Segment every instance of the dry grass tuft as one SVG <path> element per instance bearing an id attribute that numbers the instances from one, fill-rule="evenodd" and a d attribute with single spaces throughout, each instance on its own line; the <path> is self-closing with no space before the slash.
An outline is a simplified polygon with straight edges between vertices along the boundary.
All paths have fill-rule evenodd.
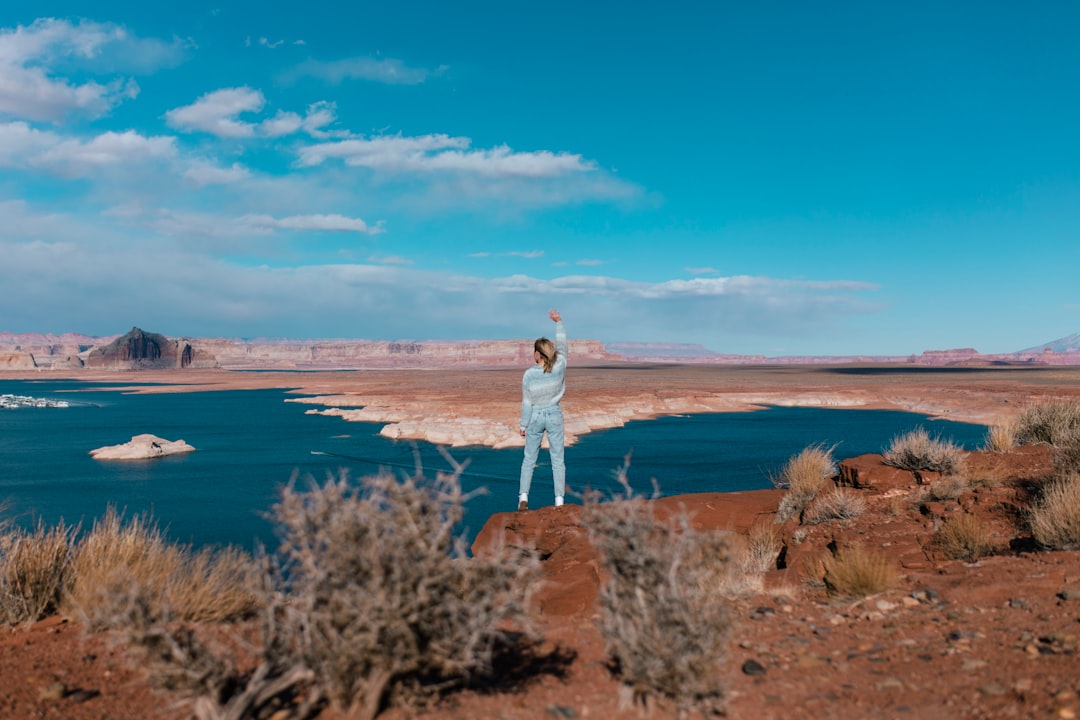
<path id="1" fill-rule="evenodd" d="M 1080 438 L 1080 398 L 1046 400 L 1032 403 L 1025 407 L 1017 420 L 1016 438 L 1019 444 L 1034 444 L 1043 443 L 1055 446 L 1063 445 Z"/>
<path id="2" fill-rule="evenodd" d="M 760 520 L 753 523 L 747 532 L 743 565 L 746 571 L 752 573 L 763 573 L 776 568 L 777 559 L 782 547 L 782 540 L 780 531 L 774 522 Z"/>
<path id="3" fill-rule="evenodd" d="M 823 560 L 823 579 L 826 590 L 830 595 L 853 598 L 859 598 L 878 593 L 895 586 L 897 579 L 897 570 L 884 555 L 870 550 L 860 545 L 852 545 Z"/>
<path id="4" fill-rule="evenodd" d="M 1080 550 L 1080 472 L 1071 472 L 1056 477 L 1045 485 L 1039 498 L 1030 509 L 1028 519 L 1034 539 L 1042 546 L 1057 550 Z"/>
<path id="5" fill-rule="evenodd" d="M 72 576 L 72 537 L 76 530 L 67 528 L 62 521 L 50 529 L 40 522 L 33 533 L 20 530 L 8 531 L 0 544 L 0 622 L 30 624 L 57 611 L 66 588 Z"/>
<path id="6" fill-rule="evenodd" d="M 1009 420 L 1000 423 L 996 423 L 988 427 L 984 440 L 984 449 L 991 452 L 1002 454 L 1012 451 L 1018 444 L 1017 439 L 1018 425 L 1015 420 Z"/>
<path id="7" fill-rule="evenodd" d="M 99 519 L 77 545 L 73 561 L 74 575 L 64 604 L 80 614 L 89 627 L 96 629 L 116 627 L 128 620 L 127 608 L 135 596 L 140 598 L 150 616 L 160 620 L 167 618 L 196 621 L 223 621 L 250 615 L 257 606 L 254 571 L 250 556 L 236 549 L 206 549 L 194 554 L 189 548 L 169 542 L 152 521 L 144 517 L 136 517 L 125 523 L 115 508 L 110 507 L 103 518 Z"/>
<path id="8" fill-rule="evenodd" d="M 867 503 L 862 494 L 852 488 L 842 487 L 836 487 L 818 494 L 816 498 L 808 505 L 803 514 L 803 522 L 810 525 L 825 523 L 834 520 L 848 521 L 858 517 L 865 513 L 867 508 Z"/>
<path id="9" fill-rule="evenodd" d="M 926 488 L 926 494 L 925 499 L 932 501 L 947 501 L 956 500 L 970 487 L 967 480 L 960 476 L 950 476 L 938 480 L 929 484 Z"/>
<path id="10" fill-rule="evenodd" d="M 946 520 L 937 535 L 938 544 L 947 557 L 951 559 L 971 562 L 983 556 L 991 554 L 992 546 L 990 531 L 986 524 L 973 515 L 967 513 L 953 516 Z"/>
<path id="11" fill-rule="evenodd" d="M 804 448 L 801 452 L 789 459 L 777 475 L 770 477 L 774 486 L 788 490 L 779 504 L 776 522 L 782 523 L 801 514 L 813 498 L 822 490 L 833 485 L 829 480 L 837 474 L 837 468 L 832 456 L 835 447 L 826 447 L 821 443 Z"/>
<path id="12" fill-rule="evenodd" d="M 919 427 L 909 432 L 895 437 L 888 448 L 883 453 L 883 462 L 887 465 L 913 471 L 925 470 L 949 474 L 958 472 L 963 467 L 964 453 L 963 449 L 952 442 L 937 438 L 932 438 L 924 428 Z"/>
<path id="13" fill-rule="evenodd" d="M 667 699 L 677 704 L 680 716 L 692 711 L 706 715 L 723 712 L 727 693 L 724 665 L 733 621 L 728 605 L 709 591 L 722 585 L 731 565 L 730 541 L 724 534 L 695 531 L 684 512 L 664 523 L 654 517 L 652 504 L 633 496 L 625 479 L 625 464 L 619 476 L 626 490 L 625 498 L 601 504 L 598 497 L 587 498 L 584 518 L 607 580 L 600 590 L 600 629 L 609 655 L 622 683 L 623 705 Z"/>

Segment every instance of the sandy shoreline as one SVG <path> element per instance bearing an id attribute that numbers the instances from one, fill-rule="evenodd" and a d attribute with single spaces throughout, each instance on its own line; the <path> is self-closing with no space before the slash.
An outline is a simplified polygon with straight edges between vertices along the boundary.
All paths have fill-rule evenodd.
<path id="1" fill-rule="evenodd" d="M 1015 415 L 1027 402 L 1040 397 L 1080 397 L 1080 367 L 963 367 L 923 368 L 906 365 L 748 366 L 641 364 L 628 363 L 570 369 L 565 405 L 568 444 L 589 432 L 665 415 L 749 411 L 772 405 L 805 407 L 900 410 L 925 414 L 931 417 L 989 425 Z M 393 438 L 421 440 L 451 446 L 481 445 L 497 448 L 520 446 L 522 441 L 517 432 L 521 369 L 457 370 L 444 368 L 435 370 L 381 370 L 297 372 L 243 372 L 220 370 L 144 371 L 3 371 L 0 379 L 31 380 L 71 379 L 104 383 L 107 388 L 139 393 L 190 392 L 280 388 L 303 396 L 289 400 L 313 405 L 309 412 L 341 416 L 345 420 L 382 423 L 381 435 Z"/>

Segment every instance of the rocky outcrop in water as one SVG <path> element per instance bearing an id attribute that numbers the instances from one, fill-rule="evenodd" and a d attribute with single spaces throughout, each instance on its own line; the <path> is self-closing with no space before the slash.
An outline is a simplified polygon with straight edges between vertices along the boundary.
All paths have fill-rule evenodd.
<path id="1" fill-rule="evenodd" d="M 169 441 L 151 434 L 140 434 L 133 437 L 128 443 L 112 446 L 107 446 L 90 451 L 89 455 L 98 460 L 127 460 L 150 459 L 195 451 L 195 448 L 183 440 Z"/>
<path id="2" fill-rule="evenodd" d="M 148 333 L 134 326 L 131 331 L 104 346 L 92 348 L 86 356 L 85 366 L 89 368 L 106 369 L 155 369 L 208 368 L 217 366 L 216 360 L 205 351 L 197 350 L 187 341 L 174 339 L 155 333 Z"/>

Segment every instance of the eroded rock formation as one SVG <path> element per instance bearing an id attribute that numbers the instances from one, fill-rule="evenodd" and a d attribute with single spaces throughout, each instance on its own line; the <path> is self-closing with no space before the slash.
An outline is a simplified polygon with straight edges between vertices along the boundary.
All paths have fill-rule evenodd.
<path id="1" fill-rule="evenodd" d="M 114 369 L 163 369 L 197 367 L 216 367 L 216 360 L 204 351 L 195 349 L 188 341 L 172 339 L 156 333 L 148 333 L 135 326 L 131 331 L 106 345 L 93 348 L 86 356 L 85 365 L 89 368 Z"/>
<path id="2" fill-rule="evenodd" d="M 10 352 L 0 352 L 0 369 L 11 370 L 32 370 L 38 367 L 33 355 L 28 352 L 16 351 Z"/>

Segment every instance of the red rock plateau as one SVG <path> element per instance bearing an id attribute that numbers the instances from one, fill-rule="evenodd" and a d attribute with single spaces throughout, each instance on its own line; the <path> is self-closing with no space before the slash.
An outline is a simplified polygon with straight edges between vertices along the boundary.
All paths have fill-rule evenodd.
<path id="1" fill-rule="evenodd" d="M 726 674 L 730 718 L 834 720 L 841 718 L 1072 718 L 1080 714 L 1080 552 L 1050 552 L 1035 547 L 1024 520 L 1035 489 L 1053 472 L 1049 448 L 1034 445 L 1003 454 L 969 453 L 963 484 L 885 467 L 877 455 L 845 459 L 838 478 L 866 501 L 868 509 L 859 519 L 800 526 L 791 521 L 779 526 L 785 549 L 756 592 L 730 603 L 733 624 Z M 612 363 L 605 367 L 573 367 L 565 403 L 567 416 L 650 417 L 667 413 L 751 409 L 764 403 L 899 409 L 986 423 L 1013 416 L 1032 399 L 1080 397 L 1080 367 L 913 367 L 906 365 L 774 366 L 677 365 Z M 541 551 L 544 582 L 536 588 L 534 610 L 543 641 L 540 661 L 527 668 L 505 668 L 502 687 L 451 693 L 418 717 L 437 720 L 642 717 L 640 708 L 623 708 L 596 624 L 600 568 L 582 527 L 579 506 L 493 515 L 477 540 L 474 552 L 482 553 L 489 538 L 501 534 Z M 516 418 L 521 369 L 449 369 L 438 373 L 400 370 L 312 373 L 242 373 L 203 369 L 122 373 L 84 369 L 55 372 L 53 376 L 105 381 L 140 392 L 198 392 L 275 386 L 318 398 L 313 409 L 372 408 L 386 415 L 453 422 L 511 423 Z M 0 717 L 68 719 L 189 718 L 191 712 L 165 691 L 156 691 L 116 638 L 85 635 L 75 621 L 54 617 L 31 628 L 6 630 L 0 639 Z M 832 598 L 821 589 L 819 562 L 831 548 L 860 544 L 885 554 L 898 573 L 894 588 L 865 599 Z M 773 522 L 781 490 L 690 495 L 659 500 L 662 513 L 685 506 L 697 527 L 743 534 L 755 522 Z M 936 535 L 948 518 L 964 513 L 975 515 L 989 527 L 993 554 L 970 563 L 945 558 Z M 674 709 L 663 703 L 653 708 L 653 718 L 675 718 Z M 2 378 L 41 378 L 37 371 L 4 371 Z M 381 717 L 402 720 L 407 715 L 391 709 Z M 135 382 L 166 382 L 172 386 L 134 386 Z M 342 720 L 326 710 L 321 720 Z"/>

